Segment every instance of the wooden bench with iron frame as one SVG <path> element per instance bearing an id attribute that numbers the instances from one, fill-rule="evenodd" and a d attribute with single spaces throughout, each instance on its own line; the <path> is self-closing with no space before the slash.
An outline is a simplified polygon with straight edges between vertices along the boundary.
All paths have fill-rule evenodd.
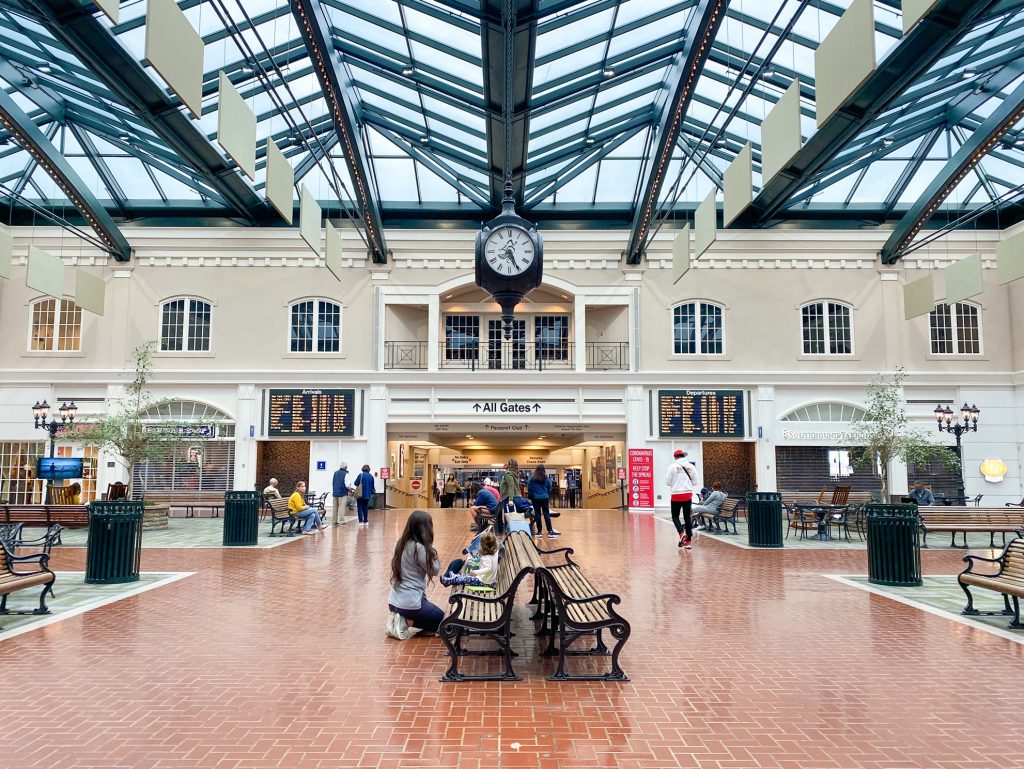
<path id="1" fill-rule="evenodd" d="M 269 537 L 282 536 L 293 536 L 297 533 L 299 522 L 292 513 L 288 506 L 288 499 L 283 497 L 276 497 L 263 500 L 270 513 L 272 523 Z M 280 525 L 280 532 L 275 535 L 275 529 Z M 285 528 L 287 523 L 287 532 Z"/>
<path id="2" fill-rule="evenodd" d="M 999 556 L 990 558 L 974 555 L 967 555 L 962 559 L 969 564 L 958 576 L 958 582 L 967 596 L 967 603 L 961 614 L 968 616 L 975 616 L 983 614 L 987 616 L 1004 615 L 1012 617 L 1008 627 L 1016 629 L 1024 627 L 1021 621 L 1019 599 L 1024 597 L 1024 530 L 1016 530 L 1017 537 L 1010 542 Z M 982 612 L 974 608 L 970 587 L 984 588 L 1002 594 L 1005 608 L 1000 612 Z M 999 568 L 998 573 L 986 575 L 974 572 L 974 565 L 979 562 L 998 564 Z"/>
<path id="3" fill-rule="evenodd" d="M 53 595 L 52 585 L 55 579 L 55 573 L 48 567 L 49 555 L 43 552 L 20 556 L 12 554 L 5 544 L 0 543 L 0 615 L 41 615 L 51 613 L 44 601 L 48 592 Z M 19 590 L 42 585 L 38 608 L 28 611 L 8 611 L 7 606 L 8 595 Z M 38 568 L 28 571 L 22 570 L 21 565 L 36 562 Z"/>
<path id="4" fill-rule="evenodd" d="M 438 634 L 448 650 L 450 657 L 449 668 L 442 677 L 442 681 L 489 680 L 520 680 L 513 667 L 514 652 L 511 648 L 511 614 L 519 584 L 528 574 L 534 573 L 539 563 L 530 535 L 523 531 L 513 531 L 506 536 L 499 552 L 498 570 L 493 593 L 481 593 L 461 585 L 453 586 L 449 601 L 451 609 L 438 628 Z M 504 657 L 505 669 L 501 673 L 467 674 L 459 671 L 460 658 L 468 655 L 485 656 L 499 655 Z M 497 643 L 499 649 L 480 651 L 465 649 L 465 641 L 477 637 L 487 638 Z"/>
<path id="5" fill-rule="evenodd" d="M 628 681 L 628 677 L 621 668 L 618 661 L 621 651 L 631 632 L 630 624 L 613 607 L 621 602 L 619 595 L 598 592 L 584 575 L 579 565 L 572 560 L 573 549 L 566 547 L 548 551 L 537 548 L 543 566 L 537 570 L 533 602 L 538 605 L 534 617 L 543 623 L 537 635 L 549 635 L 549 645 L 542 655 L 559 657 L 556 670 L 549 680 L 583 680 Z M 610 654 L 611 670 L 603 674 L 572 674 L 565 669 L 567 656 L 604 656 Z M 595 644 L 592 649 L 574 650 L 570 648 L 575 641 L 588 636 L 594 636 Z M 616 642 L 610 651 L 602 638 L 606 630 Z M 556 633 L 558 637 L 558 648 L 554 646 Z"/>
<path id="6" fill-rule="evenodd" d="M 1015 508 L 979 507 L 952 508 L 945 506 L 919 507 L 920 524 L 924 536 L 922 547 L 927 547 L 927 534 L 932 531 L 947 532 L 951 534 L 951 542 L 950 547 L 967 548 L 966 534 L 970 532 L 990 533 L 990 548 L 996 547 L 993 536 L 997 533 L 1003 534 L 1005 545 L 1005 534 L 1014 532 L 1024 525 L 1024 510 Z M 963 537 L 963 545 L 956 545 L 956 533 L 961 533 Z"/>
<path id="7" fill-rule="evenodd" d="M 708 533 L 737 534 L 736 525 L 738 510 L 742 500 L 736 498 L 726 498 L 718 510 L 713 513 L 694 512 L 694 517 L 699 520 L 703 520 Z M 729 523 L 732 523 L 733 531 L 729 531 Z M 720 524 L 725 526 L 720 528 Z"/>
<path id="8" fill-rule="evenodd" d="M 8 548 L 12 553 L 16 554 L 18 548 L 31 548 L 49 554 L 53 545 L 60 544 L 60 534 L 63 528 L 60 524 L 54 524 L 48 527 L 41 536 L 31 539 L 24 539 L 24 523 L 0 523 L 0 543 L 6 544 Z"/>

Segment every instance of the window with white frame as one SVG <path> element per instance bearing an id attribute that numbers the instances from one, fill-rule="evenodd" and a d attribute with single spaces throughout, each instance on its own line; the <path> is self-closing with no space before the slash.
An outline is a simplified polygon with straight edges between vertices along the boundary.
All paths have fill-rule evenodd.
<path id="1" fill-rule="evenodd" d="M 293 303 L 290 310 L 290 352 L 311 352 L 334 353 L 340 352 L 340 338 L 341 306 L 333 302 L 321 299 L 310 299 Z"/>
<path id="2" fill-rule="evenodd" d="M 466 315 L 450 314 L 445 316 L 445 360 L 478 360 L 479 356 L 480 334 L 480 320 L 478 315 Z"/>
<path id="3" fill-rule="evenodd" d="M 569 360 L 568 344 L 569 328 L 567 315 L 540 315 L 535 317 L 535 332 L 536 358 L 544 360 L 565 361 Z"/>
<path id="4" fill-rule="evenodd" d="M 206 352 L 210 350 L 211 314 L 211 304 L 201 299 L 182 297 L 164 302 L 161 306 L 160 351 L 169 351 Z"/>
<path id="5" fill-rule="evenodd" d="M 849 355 L 853 353 L 852 321 L 852 311 L 850 307 L 842 303 L 827 301 L 817 301 L 805 305 L 801 308 L 802 348 L 804 354 L 813 355 Z"/>
<path id="6" fill-rule="evenodd" d="M 673 309 L 673 354 L 694 354 L 719 355 L 724 353 L 723 330 L 723 308 L 718 305 L 707 302 L 694 301 L 676 305 Z"/>
<path id="7" fill-rule="evenodd" d="M 981 316 L 979 306 L 961 301 L 952 307 L 946 303 L 938 303 L 929 315 L 931 353 L 940 355 L 955 354 L 969 355 L 981 353 Z"/>
<path id="8" fill-rule="evenodd" d="M 58 300 L 54 298 L 42 298 L 30 304 L 30 328 L 29 351 L 55 351 L 76 352 L 81 350 L 82 311 L 74 302 L 66 299 Z"/>

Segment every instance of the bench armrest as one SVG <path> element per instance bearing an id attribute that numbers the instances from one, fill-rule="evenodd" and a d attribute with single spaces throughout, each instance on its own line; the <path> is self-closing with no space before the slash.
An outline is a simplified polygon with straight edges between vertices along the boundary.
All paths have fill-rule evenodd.
<path id="1" fill-rule="evenodd" d="M 994 558 L 990 558 L 976 555 L 966 555 L 961 559 L 968 564 L 967 568 L 961 573 L 973 573 L 972 570 L 975 562 L 977 561 L 1002 564 L 1002 556 Z"/>
<path id="2" fill-rule="evenodd" d="M 21 575 L 28 575 L 50 570 L 48 566 L 50 554 L 41 552 L 21 556 L 11 555 L 7 556 L 11 573 Z M 33 571 L 19 571 L 14 568 L 15 564 L 22 563 L 29 563 L 32 562 L 38 562 L 39 568 Z"/>
<path id="3" fill-rule="evenodd" d="M 478 595 L 461 592 L 450 595 L 449 600 L 449 605 L 454 605 L 459 604 L 456 608 L 461 610 L 463 602 L 475 602 L 487 605 L 490 604 L 506 604 L 510 599 L 510 590 L 493 597 L 486 597 Z"/>
<path id="4" fill-rule="evenodd" d="M 614 594 L 600 594 L 577 599 L 566 596 L 564 600 L 566 604 L 580 604 L 601 601 L 606 601 L 613 605 L 621 603 L 621 597 Z"/>

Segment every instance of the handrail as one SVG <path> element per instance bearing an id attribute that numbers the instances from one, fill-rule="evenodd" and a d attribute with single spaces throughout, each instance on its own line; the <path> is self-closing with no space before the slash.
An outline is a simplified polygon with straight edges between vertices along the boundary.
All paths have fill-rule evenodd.
<path id="1" fill-rule="evenodd" d="M 538 371 L 550 368 L 574 370 L 577 344 L 573 342 L 555 344 L 518 339 L 496 340 L 470 339 L 464 344 L 454 344 L 450 341 L 439 342 L 438 367 L 443 369 L 495 370 L 510 371 Z M 383 369 L 388 370 L 424 370 L 428 368 L 429 342 L 420 340 L 389 340 L 384 342 L 384 356 Z M 584 342 L 586 370 L 628 371 L 630 367 L 630 342 Z"/>

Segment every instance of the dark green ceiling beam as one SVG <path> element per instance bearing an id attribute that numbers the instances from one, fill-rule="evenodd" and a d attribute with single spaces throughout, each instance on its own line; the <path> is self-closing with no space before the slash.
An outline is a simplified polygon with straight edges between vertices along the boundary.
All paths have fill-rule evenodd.
<path id="1" fill-rule="evenodd" d="M 505 177 L 507 155 L 511 161 L 510 171 L 517 206 L 523 206 L 529 139 L 530 105 L 533 88 L 539 0 L 512 0 L 516 11 L 513 38 L 514 57 L 511 83 L 506 81 L 506 36 L 503 0 L 481 0 L 481 35 L 484 93 L 486 109 L 487 159 L 490 181 L 490 202 L 496 211 L 500 206 Z M 511 92 L 512 116 L 504 115 L 506 92 Z M 511 119 L 511 148 L 506 147 L 506 122 Z"/>
<path id="2" fill-rule="evenodd" d="M 950 193 L 975 166 L 995 147 L 1002 136 L 1024 117 L 1024 83 L 1006 96 L 1001 105 L 992 112 L 944 166 L 893 230 L 880 252 L 882 263 L 892 264 L 899 260 L 903 251 L 909 244 Z"/>
<path id="3" fill-rule="evenodd" d="M 914 81 L 938 61 L 951 43 L 969 31 L 974 21 L 994 3 L 974 0 L 938 0 L 937 4 L 897 45 L 860 87 L 847 97 L 837 111 L 813 134 L 782 171 L 772 179 L 766 180 L 759 194 L 731 226 L 748 227 L 764 223 L 776 215 L 799 190 L 808 185 L 821 168 L 876 117 L 886 111 L 890 103 Z"/>
<path id="4" fill-rule="evenodd" d="M 350 77 L 336 54 L 330 22 L 318 0 L 294 0 L 292 8 L 300 33 L 309 50 L 312 61 L 332 114 L 335 128 L 339 136 L 345 162 L 355 188 L 352 192 L 360 215 L 373 262 L 387 263 L 388 251 L 385 240 L 379 202 L 375 193 L 375 185 L 372 178 L 372 168 L 359 132 L 353 100 L 354 92 Z"/>
<path id="5" fill-rule="evenodd" d="M 36 13 L 52 35 L 91 70 L 91 75 L 101 81 L 200 176 L 240 214 L 251 221 L 268 210 L 262 199 L 223 155 L 211 144 L 185 112 L 166 93 L 136 59 L 93 16 L 89 9 L 79 5 L 73 0 L 24 0 Z"/>
<path id="6" fill-rule="evenodd" d="M 64 194 L 95 231 L 103 245 L 117 261 L 130 261 L 131 247 L 113 220 L 61 153 L 30 119 L 7 92 L 0 88 L 0 120 L 4 128 L 10 131 L 15 141 L 22 146 L 56 183 Z"/>
<path id="7" fill-rule="evenodd" d="M 649 155 L 641 172 L 626 252 L 627 264 L 639 264 L 643 254 L 643 248 L 682 127 L 686 113 L 692 100 L 695 87 L 711 48 L 711 42 L 724 18 L 728 0 L 700 0 L 692 10 L 685 28 L 685 48 L 674 56 L 665 78 L 665 97 L 656 103 L 654 120 L 655 132 Z"/>

